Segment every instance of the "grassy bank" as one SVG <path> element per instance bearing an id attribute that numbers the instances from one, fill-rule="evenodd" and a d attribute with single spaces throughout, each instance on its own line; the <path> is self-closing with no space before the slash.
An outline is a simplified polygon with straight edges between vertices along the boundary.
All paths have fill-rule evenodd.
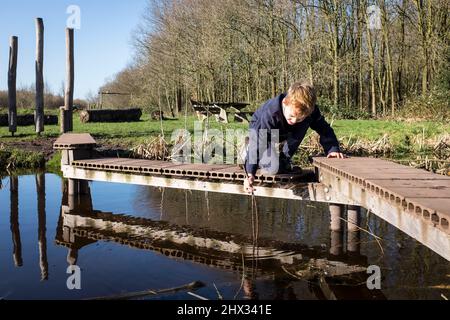
<path id="1" fill-rule="evenodd" d="M 443 122 L 434 122 L 430 121 L 412 122 L 385 120 L 339 120 L 327 119 L 333 126 L 337 135 L 341 140 L 350 138 L 368 141 L 373 141 L 381 138 L 384 134 L 388 135 L 390 140 L 394 146 L 399 147 L 403 146 L 408 140 L 412 142 L 415 137 L 422 137 L 429 140 L 445 133 L 450 134 L 450 124 Z M 100 139 L 129 146 L 142 142 L 151 137 L 161 133 L 161 129 L 160 122 L 150 120 L 148 114 L 143 114 L 141 122 L 125 123 L 90 123 L 84 124 L 80 122 L 77 115 L 74 116 L 74 132 L 87 132 Z M 15 137 L 11 137 L 7 127 L 0 127 L 0 143 L 14 142 L 18 139 L 28 141 L 36 139 L 33 126 L 26 127 L 18 127 Z M 163 123 L 163 130 L 167 138 L 170 138 L 171 133 L 177 129 L 186 128 L 193 133 L 195 117 L 191 116 L 186 119 L 182 118 L 177 120 L 165 120 Z M 243 129 L 248 127 L 244 124 L 232 122 L 226 125 L 219 124 L 212 120 L 210 120 L 210 128 Z M 59 136 L 59 126 L 55 125 L 47 125 L 42 137 L 55 137 Z"/>
<path id="2" fill-rule="evenodd" d="M 419 157 L 426 157 L 446 160 L 450 157 L 447 143 L 450 143 L 450 124 L 443 122 L 434 122 L 428 121 L 412 122 L 385 120 L 339 120 L 327 119 L 332 125 L 345 151 L 357 155 L 374 155 L 400 159 L 415 159 Z M 100 146 L 107 148 L 114 148 L 131 149 L 139 145 L 144 144 L 163 132 L 166 141 L 170 143 L 172 133 L 177 129 L 187 128 L 192 133 L 194 129 L 195 117 L 191 116 L 186 119 L 170 120 L 164 120 L 161 132 L 161 122 L 150 120 L 148 115 L 144 114 L 140 122 L 128 123 L 81 123 L 77 115 L 74 116 L 74 132 L 87 132 L 94 136 Z M 37 139 L 32 125 L 28 127 L 19 127 L 15 137 L 11 137 L 6 127 L 0 127 L 0 145 L 4 145 L 10 154 L 5 154 L 0 157 L 1 162 L 14 160 L 15 166 L 25 165 L 26 162 L 31 166 L 41 162 L 38 153 L 33 152 L 26 156 L 13 148 L 18 141 L 33 143 Z M 306 155 L 320 153 L 320 146 L 315 135 L 309 134 L 302 145 L 302 150 L 297 158 L 300 162 Z M 213 129 L 246 129 L 248 125 L 232 122 L 226 125 L 218 123 L 211 119 L 208 126 Z M 45 133 L 42 134 L 40 139 L 53 139 L 59 136 L 59 125 L 45 126 Z M 55 164 L 58 160 L 52 160 L 51 165 Z"/>
<path id="3" fill-rule="evenodd" d="M 18 149 L 12 148 L 8 148 L 2 147 L 0 150 L 0 171 L 7 170 L 11 171 L 17 169 L 33 169 L 40 168 L 44 167 L 45 163 L 45 159 L 44 154 L 40 152 L 26 151 Z"/>

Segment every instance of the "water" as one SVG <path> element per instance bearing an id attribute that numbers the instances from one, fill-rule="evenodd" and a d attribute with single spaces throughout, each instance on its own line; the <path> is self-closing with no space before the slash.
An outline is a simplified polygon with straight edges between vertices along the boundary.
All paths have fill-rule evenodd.
<path id="1" fill-rule="evenodd" d="M 435 253 L 380 219 L 361 210 L 361 226 L 384 239 L 379 243 L 367 232 L 349 233 L 333 233 L 329 231 L 329 216 L 327 204 L 258 198 L 253 209 L 250 197 L 242 196 L 95 182 L 90 183 L 90 195 L 75 199 L 66 195 L 64 181 L 55 174 L 34 174 L 2 178 L 0 193 L 0 297 L 7 299 L 85 299 L 117 295 L 151 289 L 156 290 L 178 287 L 199 280 L 206 285 L 198 290 L 186 289 L 147 296 L 143 299 L 195 299 L 189 291 L 210 299 L 217 299 L 219 295 L 225 299 L 359 299 L 442 299 L 441 293 L 450 298 L 450 264 Z M 381 270 L 381 290 L 369 290 L 366 285 L 368 265 L 378 265 Z M 67 286 L 68 268 L 71 264 L 81 267 L 81 290 L 69 290 Z"/>

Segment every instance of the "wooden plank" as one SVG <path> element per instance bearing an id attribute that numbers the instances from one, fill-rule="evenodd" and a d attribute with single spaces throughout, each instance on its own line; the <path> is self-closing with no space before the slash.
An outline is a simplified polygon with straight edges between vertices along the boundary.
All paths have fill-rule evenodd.
<path id="1" fill-rule="evenodd" d="M 96 142 L 93 137 L 89 134 L 83 133 L 65 133 L 60 136 L 54 143 L 53 148 L 56 149 L 64 149 L 77 147 L 82 146 L 95 146 Z"/>
<path id="2" fill-rule="evenodd" d="M 406 210 L 420 215 L 423 219 L 431 221 L 435 226 L 443 229 L 448 232 L 450 217 L 450 177 L 436 174 L 420 169 L 413 168 L 389 162 L 385 160 L 368 158 L 331 159 L 323 158 L 315 158 L 314 163 L 324 175 L 325 171 L 329 175 L 346 179 L 353 186 L 358 185 L 367 190 L 376 194 L 375 198 L 382 199 L 389 202 L 402 205 Z"/>
<path id="3" fill-rule="evenodd" d="M 403 198 L 394 196 L 390 190 L 386 196 L 384 192 L 369 189 L 364 185 L 352 181 L 335 174 L 328 170 L 319 169 L 319 175 L 323 184 L 327 186 L 326 195 L 330 195 L 330 199 L 326 199 L 331 202 L 334 197 L 341 196 L 349 201 L 353 201 L 358 205 L 364 207 L 389 223 L 423 244 L 438 254 L 450 261 L 450 230 L 448 226 L 448 220 L 442 220 L 440 216 L 431 214 L 437 209 L 433 204 L 434 201 L 439 202 L 445 199 L 440 198 L 416 198 L 416 204 L 410 203 L 408 198 Z M 424 202 L 420 202 L 421 199 L 429 200 L 431 208 L 424 211 Z"/>
<path id="4" fill-rule="evenodd" d="M 402 198 L 410 197 L 417 198 L 450 198 L 450 188 L 434 188 L 412 187 L 405 188 L 403 187 L 392 187 L 387 188 L 386 191 L 395 195 Z"/>
<path id="5" fill-rule="evenodd" d="M 375 186 L 382 187 L 395 187 L 412 188 L 421 187 L 428 188 L 426 187 L 437 188 L 443 188 L 445 187 L 450 188 L 450 179 L 441 179 L 437 178 L 432 180 L 412 179 L 405 180 L 397 179 L 399 180 L 389 179 L 384 180 L 370 179 L 370 184 Z"/>
<path id="6" fill-rule="evenodd" d="M 156 174 L 161 174 L 171 176 L 183 176 L 195 178 L 206 178 L 222 180 L 231 180 L 242 181 L 246 178 L 245 171 L 235 165 L 219 164 L 195 164 L 148 160 L 124 158 L 102 158 L 98 159 L 79 160 L 71 162 L 74 167 L 85 168 L 95 170 L 118 171 L 136 173 L 136 172 Z M 294 181 L 311 181 L 312 176 L 311 171 L 307 170 L 298 174 L 283 174 L 268 176 L 264 176 L 258 171 L 255 177 L 255 182 L 280 183 L 290 183 Z"/>
<path id="7" fill-rule="evenodd" d="M 65 165 L 61 167 L 65 178 L 87 180 L 110 182 L 122 183 L 182 189 L 204 191 L 217 192 L 233 194 L 248 195 L 245 190 L 242 183 L 234 183 L 230 181 L 226 182 L 222 181 L 210 181 L 203 179 L 188 179 L 184 177 L 176 177 L 170 178 L 163 175 L 157 175 L 127 174 L 123 172 L 108 172 L 104 170 L 92 170 Z M 255 186 L 255 196 L 278 198 L 296 200 L 309 200 L 308 188 L 312 186 L 320 188 L 320 184 L 308 183 L 297 183 L 295 187 L 289 188 L 285 186 L 274 186 L 259 185 Z M 302 194 L 301 190 L 305 190 Z"/>
<path id="8" fill-rule="evenodd" d="M 447 219 L 447 229 L 448 227 L 448 222 L 450 222 L 450 198 L 419 198 L 409 197 L 405 199 L 407 203 L 413 205 L 408 209 L 411 211 L 415 211 L 416 208 L 420 208 L 422 214 L 425 209 L 431 214 L 436 213 L 440 219 Z"/>

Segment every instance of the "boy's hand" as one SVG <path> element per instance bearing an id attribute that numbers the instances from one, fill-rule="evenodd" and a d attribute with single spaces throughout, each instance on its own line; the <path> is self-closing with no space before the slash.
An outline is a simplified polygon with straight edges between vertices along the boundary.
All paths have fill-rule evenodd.
<path id="1" fill-rule="evenodd" d="M 254 176 L 251 174 L 249 174 L 247 178 L 244 181 L 244 188 L 246 192 L 250 194 L 253 193 L 254 189 L 253 185 L 254 181 Z"/>
<path id="2" fill-rule="evenodd" d="M 345 157 L 345 155 L 343 153 L 339 152 L 330 152 L 327 156 L 327 158 L 337 158 L 344 159 Z"/>

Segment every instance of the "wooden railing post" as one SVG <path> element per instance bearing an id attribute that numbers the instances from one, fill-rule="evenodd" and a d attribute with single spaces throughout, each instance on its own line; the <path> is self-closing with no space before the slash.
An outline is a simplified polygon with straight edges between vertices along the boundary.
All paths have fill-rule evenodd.
<path id="1" fill-rule="evenodd" d="M 17 129 L 17 115 L 16 92 L 16 77 L 17 65 L 18 43 L 18 37 L 12 36 L 10 39 L 9 64 L 8 71 L 8 116 L 9 130 L 13 136 Z"/>
<path id="2" fill-rule="evenodd" d="M 65 112 L 64 115 L 64 119 L 61 119 L 61 133 L 65 133 L 73 130 L 73 121 L 72 117 L 73 107 L 74 80 L 74 30 L 70 28 L 66 28 L 66 76 L 65 93 L 64 108 Z"/>
<path id="3" fill-rule="evenodd" d="M 44 131 L 44 90 L 43 67 L 44 33 L 44 26 L 42 18 L 36 18 L 36 60 L 35 64 L 36 78 L 36 87 L 35 126 L 35 130 L 38 135 Z"/>

